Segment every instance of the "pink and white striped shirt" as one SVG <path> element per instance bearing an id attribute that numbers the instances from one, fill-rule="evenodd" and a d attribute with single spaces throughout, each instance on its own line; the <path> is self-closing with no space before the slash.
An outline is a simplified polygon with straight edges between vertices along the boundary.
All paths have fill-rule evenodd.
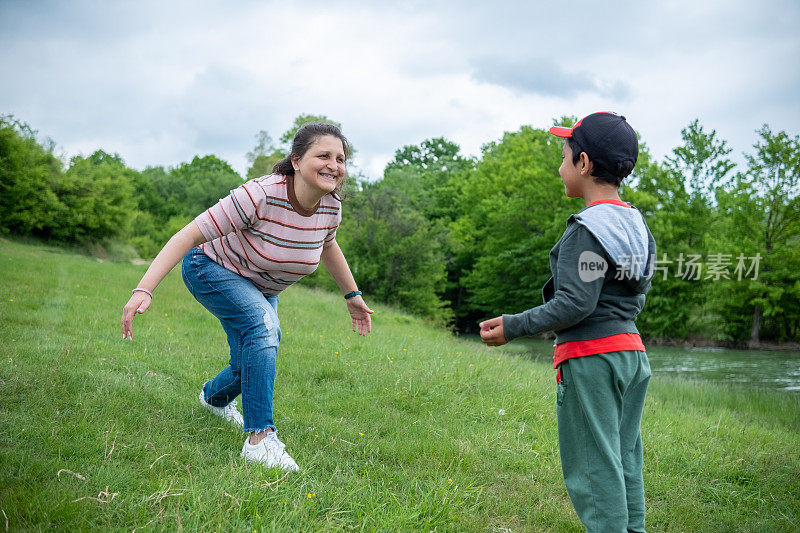
<path id="1" fill-rule="evenodd" d="M 318 265 L 323 248 L 334 242 L 337 229 L 341 221 L 341 203 L 329 194 L 322 199 L 313 210 L 302 208 L 295 195 L 292 176 L 269 175 L 246 182 L 194 219 L 208 241 L 200 246 L 203 252 L 223 267 L 250 280 L 266 295 L 276 295 L 303 277 L 314 272 Z"/>

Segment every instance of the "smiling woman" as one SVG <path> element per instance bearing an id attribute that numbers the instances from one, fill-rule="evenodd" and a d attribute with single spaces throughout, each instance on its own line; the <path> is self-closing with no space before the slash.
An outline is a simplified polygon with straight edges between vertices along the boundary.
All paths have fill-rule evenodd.
<path id="1" fill-rule="evenodd" d="M 299 190 L 304 197 L 315 189 L 326 194 L 331 193 L 338 201 L 344 185 L 346 169 L 346 160 L 350 151 L 349 144 L 337 126 L 320 122 L 306 124 L 297 131 L 293 140 L 290 154 L 276 164 L 273 169 L 273 174 L 287 176 L 298 176 Z"/>
<path id="2" fill-rule="evenodd" d="M 170 270 L 183 258 L 182 271 L 185 284 L 195 298 L 219 319 L 226 333 L 230 350 L 229 364 L 214 378 L 204 384 L 199 394 L 199 402 L 210 411 L 249 432 L 241 453 L 243 459 L 297 471 L 298 466 L 277 437 L 272 408 L 277 354 L 281 333 L 277 309 L 279 293 L 303 277 L 315 271 L 321 259 L 344 294 L 354 332 L 364 335 L 371 331 L 371 311 L 362 298 L 348 265 L 336 241 L 336 231 L 341 221 L 340 192 L 345 178 L 348 143 L 337 127 L 313 122 L 302 127 L 295 135 L 290 154 L 276 164 L 272 174 L 248 181 L 204 212 L 170 239 L 152 263 L 123 310 L 122 321 L 123 338 L 133 339 L 132 324 L 134 316 L 147 310 L 153 297 L 152 293 Z M 242 394 L 244 415 L 237 410 L 235 398 Z"/>
<path id="3" fill-rule="evenodd" d="M 313 199 L 320 192 L 326 194 L 338 191 L 339 185 L 343 181 L 345 173 L 345 157 L 343 145 L 336 137 L 328 135 L 319 138 L 302 158 L 294 157 L 292 161 L 297 179 L 296 184 L 299 198 L 308 198 Z"/>

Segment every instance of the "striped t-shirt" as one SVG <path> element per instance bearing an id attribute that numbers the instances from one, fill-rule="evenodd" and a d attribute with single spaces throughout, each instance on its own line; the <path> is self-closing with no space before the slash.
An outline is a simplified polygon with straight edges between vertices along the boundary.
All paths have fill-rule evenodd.
<path id="1" fill-rule="evenodd" d="M 328 194 L 312 210 L 302 208 L 295 195 L 292 176 L 270 175 L 251 180 L 238 187 L 215 205 L 196 217 L 195 221 L 208 241 L 200 246 L 203 252 L 220 265 L 252 281 L 266 295 L 276 295 L 303 277 L 315 271 L 319 262 L 322 249 L 334 241 L 337 228 L 341 220 L 340 202 Z"/>

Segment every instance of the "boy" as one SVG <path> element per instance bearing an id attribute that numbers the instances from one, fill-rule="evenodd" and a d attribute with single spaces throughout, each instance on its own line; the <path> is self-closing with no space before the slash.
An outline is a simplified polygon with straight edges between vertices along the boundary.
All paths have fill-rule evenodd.
<path id="1" fill-rule="evenodd" d="M 533 335 L 552 330 L 556 333 L 554 365 L 557 370 L 557 413 L 561 463 L 568 494 L 588 532 L 644 531 L 645 513 L 640 426 L 646 391 L 651 373 L 648 360 L 634 320 L 643 307 L 653 274 L 656 249 L 654 239 L 639 211 L 619 199 L 618 186 L 632 170 L 638 158 L 638 138 L 623 116 L 610 113 L 595 113 L 583 118 L 573 128 L 553 127 L 549 132 L 565 139 L 559 171 L 568 197 L 584 199 L 586 207 L 568 219 L 565 233 L 549 253 L 552 276 L 543 288 L 544 304 L 515 315 L 506 314 L 480 323 L 482 341 L 489 346 L 499 346 L 521 335 Z"/>

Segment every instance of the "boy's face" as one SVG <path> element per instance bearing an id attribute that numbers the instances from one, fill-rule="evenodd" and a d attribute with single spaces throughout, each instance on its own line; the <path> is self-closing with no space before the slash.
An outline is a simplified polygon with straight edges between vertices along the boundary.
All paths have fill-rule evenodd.
<path id="1" fill-rule="evenodd" d="M 581 172 L 581 168 L 583 161 L 579 160 L 577 164 L 573 164 L 573 154 L 567 142 L 565 141 L 562 148 L 562 162 L 559 168 L 559 174 L 565 186 L 565 193 L 568 198 L 583 198 L 583 186 L 585 179 Z"/>

